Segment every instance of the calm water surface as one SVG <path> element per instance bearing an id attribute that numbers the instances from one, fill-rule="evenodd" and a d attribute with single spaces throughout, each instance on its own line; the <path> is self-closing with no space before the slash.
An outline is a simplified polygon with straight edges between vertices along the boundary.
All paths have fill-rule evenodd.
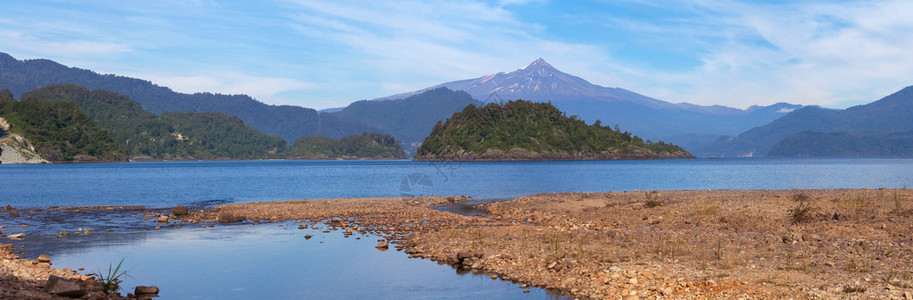
<path id="1" fill-rule="evenodd" d="M 161 162 L 116 164 L 0 165 L 0 205 L 18 208 L 100 205 L 139 205 L 155 208 L 235 202 L 348 197 L 395 197 L 403 195 L 469 195 L 476 199 L 507 198 L 543 192 L 586 192 L 642 190 L 756 189 L 913 187 L 913 158 L 754 159 L 568 162 L 493 162 L 459 163 L 395 161 L 319 161 Z M 538 288 L 526 294 L 514 284 L 492 280 L 483 275 L 458 275 L 453 269 L 424 260 L 412 259 L 394 250 L 383 252 L 375 249 L 376 237 L 344 238 L 338 232 L 328 233 L 299 231 L 287 222 L 285 228 L 274 224 L 254 226 L 247 225 L 154 231 L 99 233 L 57 239 L 47 235 L 31 237 L 22 242 L 33 257 L 40 253 L 51 253 L 55 267 L 88 267 L 87 272 L 102 270 L 126 256 L 125 265 L 133 278 L 124 283 L 128 290 L 136 285 L 153 284 L 161 286 L 163 299 L 249 299 L 402 298 L 411 299 L 468 298 L 530 299 L 561 298 Z M 88 220 L 62 221 L 52 228 L 73 231 L 78 227 L 90 228 L 111 217 Z M 19 221 L 12 218 L 0 218 L 7 234 L 18 228 Z M 316 236 L 310 240 L 303 239 L 305 232 Z"/>
<path id="2" fill-rule="evenodd" d="M 470 163 L 391 161 L 243 161 L 221 162 L 161 162 L 105 164 L 0 165 L 0 184 L 7 187 L 1 195 L 0 202 L 17 207 L 79 206 L 86 205 L 142 205 L 150 207 L 166 207 L 208 202 L 237 202 L 349 197 L 388 197 L 406 194 L 466 195 L 476 198 L 506 198 L 545 192 L 591 192 L 637 190 L 765 189 L 896 187 L 913 186 L 913 158 L 841 158 L 807 159 L 754 158 L 750 159 L 704 159 L 682 160 L 569 162 L 476 162 Z"/>

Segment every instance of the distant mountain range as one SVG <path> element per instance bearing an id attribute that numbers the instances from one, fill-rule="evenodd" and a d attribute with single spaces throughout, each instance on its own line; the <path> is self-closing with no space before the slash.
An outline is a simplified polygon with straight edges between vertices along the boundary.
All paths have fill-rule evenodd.
<path id="1" fill-rule="evenodd" d="M 445 120 L 468 105 L 521 99 L 551 103 L 562 111 L 591 123 L 598 120 L 607 125 L 617 124 L 623 129 L 646 139 L 677 144 L 698 157 L 721 157 L 783 155 L 828 155 L 816 150 L 823 143 L 849 142 L 860 144 L 856 153 L 849 146 L 837 152 L 847 154 L 897 153 L 897 146 L 913 131 L 910 100 L 913 96 L 910 87 L 874 103 L 843 110 L 834 110 L 783 103 L 739 109 L 719 105 L 705 106 L 686 103 L 670 103 L 623 89 L 598 86 L 578 77 L 561 72 L 540 58 L 522 69 L 475 78 L 444 83 L 415 91 L 369 100 L 357 101 L 346 107 L 318 111 L 304 107 L 267 105 L 245 95 L 226 95 L 207 93 L 183 94 L 141 79 L 99 74 L 88 70 L 68 67 L 43 59 L 21 61 L 0 52 L 0 88 L 8 87 L 15 95 L 52 84 L 72 83 L 92 89 L 103 89 L 123 94 L 140 103 L 144 109 L 160 114 L 165 111 L 222 112 L 239 117 L 252 128 L 269 135 L 278 135 L 289 141 L 305 136 L 316 135 L 337 138 L 369 132 L 392 134 L 410 157 L 437 122 Z M 877 140 L 882 146 L 868 144 Z"/>
<path id="2" fill-rule="evenodd" d="M 125 95 L 141 104 L 143 108 L 157 114 L 167 111 L 186 112 L 202 112 L 207 111 L 222 112 L 239 117 L 255 129 L 270 135 L 278 135 L 289 141 L 305 135 L 320 135 L 335 138 L 377 130 L 356 121 L 338 119 L 332 115 L 320 113 L 313 109 L 284 105 L 267 105 L 246 95 L 229 95 L 206 93 L 187 94 L 175 92 L 166 87 L 159 86 L 145 80 L 113 75 L 104 75 L 88 70 L 68 67 L 50 60 L 42 59 L 26 60 L 20 61 L 5 53 L 0 53 L 0 88 L 9 88 L 13 94 L 17 96 L 34 89 L 54 84 L 74 84 L 90 89 L 106 90 Z"/>
<path id="3" fill-rule="evenodd" d="M 751 129 L 733 138 L 725 139 L 704 146 L 700 151 L 719 157 L 753 156 L 905 156 L 913 155 L 913 148 L 902 146 L 909 143 L 911 132 L 913 129 L 913 87 L 908 87 L 872 103 L 856 106 L 843 110 L 827 109 L 815 106 L 809 106 L 794 111 L 768 124 Z"/>
<path id="4" fill-rule="evenodd" d="M 523 68 L 512 72 L 493 74 L 477 78 L 450 82 L 411 92 L 375 99 L 381 101 L 411 96 L 431 89 L 442 88 L 465 91 L 477 100 L 494 101 L 520 99 L 543 102 L 548 101 L 566 113 L 577 115 L 589 122 L 600 120 L 606 124 L 618 124 L 623 128 L 645 138 L 675 143 L 689 150 L 698 145 L 715 141 L 723 137 L 736 135 L 754 127 L 766 124 L 802 106 L 785 103 L 779 103 L 768 106 L 754 106 L 744 110 L 719 105 L 704 106 L 687 103 L 669 103 L 620 88 L 610 88 L 593 84 L 581 78 L 561 72 L 540 58 Z M 694 153 L 700 157 L 703 153 Z"/>

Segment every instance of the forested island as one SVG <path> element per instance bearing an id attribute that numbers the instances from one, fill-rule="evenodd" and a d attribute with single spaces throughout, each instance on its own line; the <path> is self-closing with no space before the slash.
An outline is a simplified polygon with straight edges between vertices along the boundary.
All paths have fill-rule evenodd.
<path id="1" fill-rule="evenodd" d="M 616 124 L 615 129 L 602 125 L 599 120 L 590 126 L 575 116 L 569 117 L 550 103 L 537 103 L 521 100 L 497 104 L 493 103 L 480 107 L 471 104 L 444 122 L 438 122 L 430 134 L 418 149 L 415 160 L 497 161 L 562 160 L 605 160 L 695 158 L 691 154 L 680 147 L 662 142 L 645 141 L 629 132 L 622 132 Z"/>

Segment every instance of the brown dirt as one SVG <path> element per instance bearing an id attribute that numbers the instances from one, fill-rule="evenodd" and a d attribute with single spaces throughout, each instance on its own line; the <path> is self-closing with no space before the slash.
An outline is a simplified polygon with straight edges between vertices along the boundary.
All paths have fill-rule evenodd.
<path id="1" fill-rule="evenodd" d="M 668 298 L 728 299 L 783 298 L 808 299 L 905 299 L 913 290 L 913 191 L 902 189 L 854 190 L 685 191 L 539 194 L 482 206 L 491 216 L 470 217 L 432 210 L 429 206 L 458 200 L 440 197 L 416 199 L 388 198 L 305 200 L 281 202 L 230 204 L 205 212 L 195 212 L 186 218 L 195 222 L 215 221 L 224 213 L 257 221 L 299 220 L 303 223 L 325 222 L 336 227 L 378 234 L 411 255 L 459 265 L 478 272 L 492 273 L 501 279 L 557 290 L 583 298 L 663 299 Z"/>

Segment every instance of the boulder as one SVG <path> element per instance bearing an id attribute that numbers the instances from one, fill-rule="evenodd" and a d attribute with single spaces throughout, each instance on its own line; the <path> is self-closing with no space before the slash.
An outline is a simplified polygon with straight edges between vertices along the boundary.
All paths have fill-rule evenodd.
<path id="1" fill-rule="evenodd" d="M 188 208 L 185 206 L 177 206 L 172 209 L 172 214 L 175 216 L 183 216 L 188 214 Z"/>
<path id="2" fill-rule="evenodd" d="M 52 275 L 47 280 L 46 289 L 48 293 L 58 296 L 74 298 L 78 298 L 85 295 L 86 291 L 79 286 L 76 282 Z"/>
<path id="3" fill-rule="evenodd" d="M 51 262 L 50 257 L 48 254 L 42 254 L 38 256 L 37 261 L 40 263 L 49 263 Z"/>
<path id="4" fill-rule="evenodd" d="M 242 216 L 237 216 L 227 212 L 223 212 L 219 214 L 218 218 L 218 222 L 221 223 L 232 223 L 244 221 L 246 219 Z"/>
<path id="5" fill-rule="evenodd" d="M 461 262 L 467 259 L 474 257 L 474 255 L 470 252 L 458 252 L 456 257 L 458 261 L 462 261 Z"/>
<path id="6" fill-rule="evenodd" d="M 136 286 L 134 293 L 137 297 L 140 297 L 144 295 L 157 295 L 159 292 L 159 288 L 156 286 Z"/>

